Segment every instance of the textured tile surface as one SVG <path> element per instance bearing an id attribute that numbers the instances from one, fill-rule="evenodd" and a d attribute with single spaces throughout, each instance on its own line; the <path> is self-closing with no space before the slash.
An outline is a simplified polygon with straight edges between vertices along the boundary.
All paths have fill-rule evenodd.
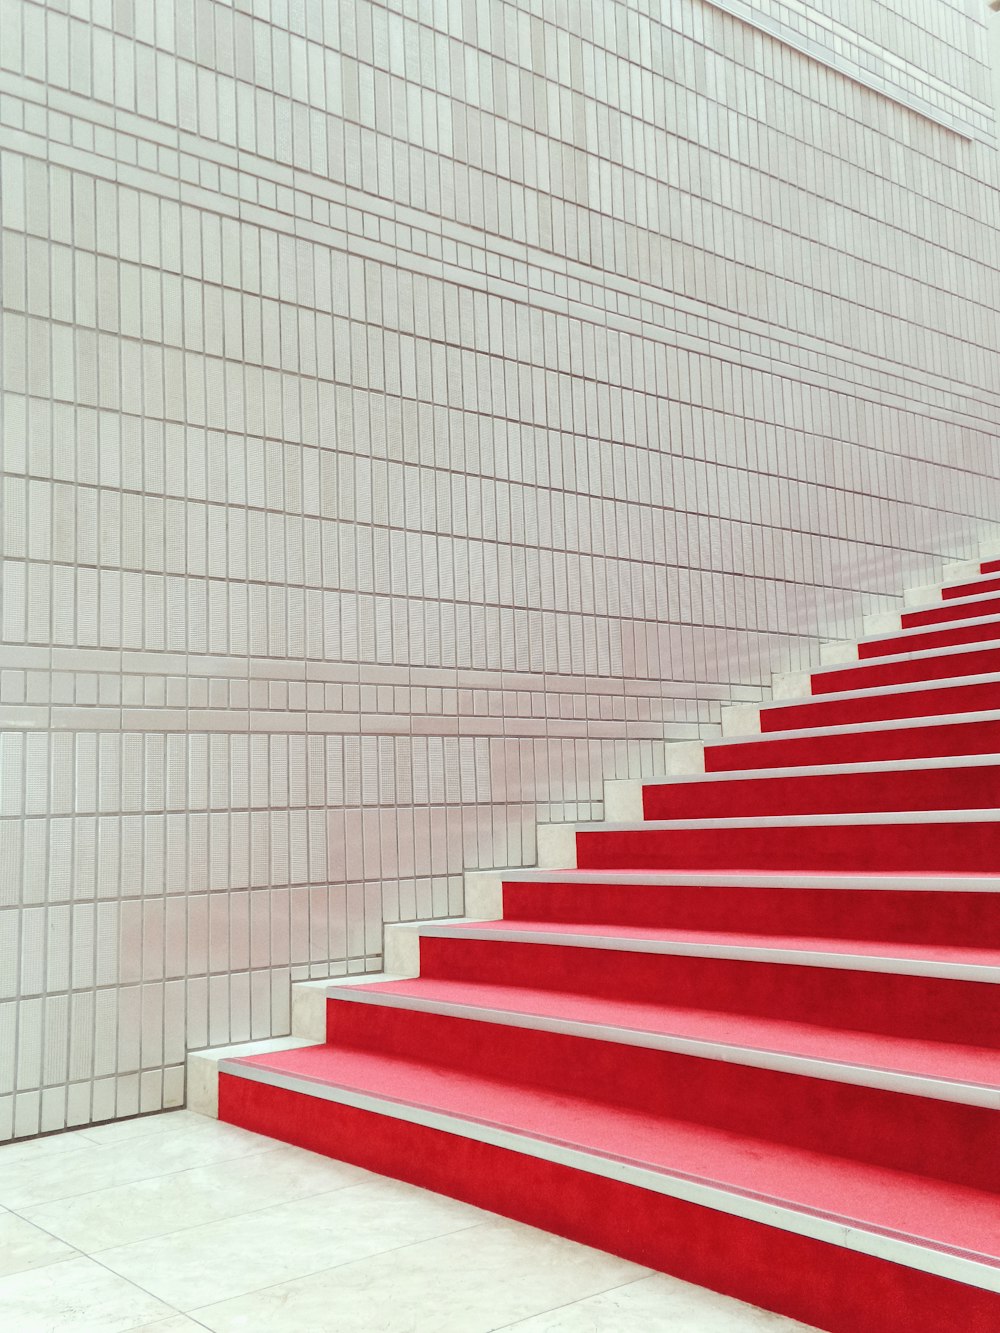
<path id="1" fill-rule="evenodd" d="M 290 981 L 376 968 L 383 922 L 459 913 L 462 869 L 533 862 L 536 820 L 599 817 L 603 778 L 655 773 L 669 740 L 716 732 L 722 700 L 758 700 L 772 670 L 816 660 L 820 637 L 840 637 L 988 532 L 1000 513 L 997 213 L 984 4 L 955 0 L 755 0 L 452 4 L 179 0 L 4 0 L 0 5 L 0 430 L 0 1139 L 180 1105 L 184 1050 L 288 1032 Z"/>
<path id="2" fill-rule="evenodd" d="M 23 1210 L 24 1216 L 87 1254 L 223 1219 L 338 1189 L 364 1179 L 368 1173 L 350 1165 L 326 1161 L 295 1149 L 279 1147 L 234 1161 L 231 1157 L 213 1165 L 148 1177 L 135 1183 L 105 1188 Z M 129 1156 L 131 1143 L 114 1150 L 116 1155 Z M 4 1219 L 0 1216 L 0 1235 Z"/>
<path id="3" fill-rule="evenodd" d="M 0 1212 L 0 1276 L 18 1273 L 55 1263 L 73 1256 L 74 1250 L 57 1239 L 47 1230 L 43 1230 L 21 1217 L 9 1212 Z"/>
<path id="4" fill-rule="evenodd" d="M 153 1296 L 114 1274 L 89 1258 L 81 1257 L 0 1279 L 0 1307 L 9 1326 L 23 1333 L 122 1333 L 170 1314 L 170 1308 Z"/>
<path id="5" fill-rule="evenodd" d="M 325 1272 L 198 1311 L 197 1319 L 219 1333 L 235 1333 L 253 1319 L 277 1331 L 320 1327 L 325 1317 L 346 1333 L 365 1333 L 373 1327 L 391 1333 L 440 1330 L 444 1333 L 486 1333 L 539 1308 L 563 1305 L 628 1281 L 645 1271 L 638 1266 L 523 1226 L 497 1220 L 480 1224 L 458 1234 L 437 1238 L 329 1269 Z M 445 1270 L 461 1276 L 460 1280 L 442 1283 Z"/>

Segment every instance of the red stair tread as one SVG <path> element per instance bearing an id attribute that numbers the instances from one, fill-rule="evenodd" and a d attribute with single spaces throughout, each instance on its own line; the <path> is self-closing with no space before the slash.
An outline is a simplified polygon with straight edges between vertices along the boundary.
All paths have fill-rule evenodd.
<path id="1" fill-rule="evenodd" d="M 952 600 L 984 595 L 994 592 L 1000 591 L 1000 577 L 989 577 L 984 571 L 984 575 L 978 579 L 968 580 L 944 586 L 941 595 L 943 600 Z"/>
<path id="2" fill-rule="evenodd" d="M 629 1001 L 615 1001 L 562 992 L 436 979 L 415 978 L 401 981 L 375 982 L 350 989 L 349 994 L 384 993 L 406 998 L 498 1010 L 514 1015 L 532 1015 L 736 1046 L 762 1051 L 827 1060 L 902 1074 L 953 1080 L 1000 1088 L 1000 1063 L 996 1050 L 832 1028 L 798 1022 Z"/>
<path id="3" fill-rule="evenodd" d="M 818 697 L 833 693 L 888 685 L 945 682 L 976 674 L 996 673 L 1000 667 L 1000 646 L 993 642 L 904 654 L 894 657 L 865 659 L 856 663 L 821 667 L 811 673 L 811 694 Z"/>
<path id="4" fill-rule="evenodd" d="M 774 700 L 764 703 L 760 711 L 761 734 L 792 730 L 835 726 L 853 729 L 857 724 L 921 718 L 932 721 L 943 715 L 997 710 L 1000 699 L 1000 673 L 937 678 L 902 684 L 897 687 L 874 688 L 869 684 L 860 688 L 860 681 L 844 685 L 842 691 L 829 690 L 792 700 Z"/>
<path id="5" fill-rule="evenodd" d="M 365 1093 L 495 1126 L 672 1174 L 678 1174 L 758 1197 L 967 1253 L 1000 1266 L 1000 1199 L 986 1192 L 676 1120 L 405 1059 L 324 1045 L 235 1060 L 231 1062 Z"/>
<path id="6" fill-rule="evenodd" d="M 969 619 L 952 619 L 929 624 L 904 625 L 899 631 L 873 636 L 858 643 L 858 660 L 868 660 L 885 656 L 893 656 L 908 652 L 989 641 L 1000 637 L 1000 616 L 974 616 Z"/>
<path id="7" fill-rule="evenodd" d="M 1000 949 L 895 942 L 875 939 L 853 939 L 819 936 L 785 935 L 726 932 L 708 929 L 646 927 L 603 923 L 580 923 L 519 918 L 490 921 L 473 921 L 441 927 L 448 930 L 514 931 L 542 935 L 572 935 L 662 943 L 679 943 L 737 948 L 832 953 L 870 957 L 1000 967 Z"/>
<path id="8" fill-rule="evenodd" d="M 706 775 L 837 763 L 890 762 L 895 759 L 936 758 L 996 753 L 1000 745 L 1000 713 L 994 710 L 975 713 L 931 714 L 916 718 L 884 719 L 822 728 L 814 733 L 766 728 L 762 712 L 762 732 L 754 735 L 711 740 L 705 744 L 704 761 Z"/>
<path id="9" fill-rule="evenodd" d="M 949 599 L 911 610 L 904 610 L 901 614 L 901 628 L 911 628 L 915 626 L 956 623 L 968 619 L 984 618 L 995 614 L 1000 605 L 1000 597 L 995 593 L 983 593 L 967 598 Z"/>

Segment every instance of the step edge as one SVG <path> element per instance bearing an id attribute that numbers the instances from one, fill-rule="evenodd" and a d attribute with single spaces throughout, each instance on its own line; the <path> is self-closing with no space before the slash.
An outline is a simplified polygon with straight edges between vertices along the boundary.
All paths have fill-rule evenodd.
<path id="1" fill-rule="evenodd" d="M 989 873 L 951 876 L 936 874 L 917 875 L 888 872 L 865 874 L 809 872 L 805 874 L 785 871 L 761 872 L 691 869 L 646 870 L 547 868 L 534 866 L 492 872 L 498 885 L 505 883 L 575 883 L 628 885 L 643 884 L 671 887 L 698 887 L 715 886 L 731 888 L 830 889 L 849 891 L 902 891 L 1000 893 L 1000 877 Z M 497 920 L 503 916 L 501 899 L 501 910 L 481 919 Z"/>
<path id="2" fill-rule="evenodd" d="M 951 630 L 971 627 L 1000 626 L 1000 612 L 989 616 L 963 618 L 919 625 L 901 626 L 898 630 L 881 633 L 877 632 L 865 635 L 855 640 L 842 640 L 830 641 L 821 646 L 832 648 L 860 647 L 868 644 L 890 642 L 896 639 L 918 636 L 922 634 L 947 632 Z M 870 662 L 879 659 L 863 659 Z M 915 610 L 905 613 L 913 614 Z M 838 664 L 829 663 L 831 667 Z"/>
<path id="3" fill-rule="evenodd" d="M 776 673 L 775 680 L 793 682 L 803 677 L 811 681 L 819 676 L 899 665 L 911 662 L 922 662 L 981 651 L 1000 651 L 1000 640 L 988 639 L 934 648 L 918 649 L 898 654 L 889 654 L 826 666 L 822 666 L 799 672 Z M 962 679 L 965 677 L 957 676 L 949 679 Z"/>
<path id="4" fill-rule="evenodd" d="M 909 957 L 892 954 L 856 954 L 818 949 L 794 949 L 771 945 L 716 944 L 643 938 L 639 936 L 596 935 L 588 933 L 520 930 L 515 927 L 476 931 L 474 925 L 436 923 L 413 923 L 412 928 L 417 937 L 526 944 L 675 957 L 707 958 L 723 961 L 771 963 L 781 965 L 870 973 L 877 975 L 922 977 L 932 979 L 966 981 L 1000 986 L 1000 961 L 995 965 Z"/>
<path id="5" fill-rule="evenodd" d="M 715 747 L 830 736 L 869 735 L 899 730 L 956 725 L 970 726 L 987 722 L 1000 722 L 1000 709 L 948 714 L 933 714 L 879 719 L 849 723 L 838 723 L 828 726 L 793 728 L 717 738 L 708 738 L 700 743 L 707 750 Z M 828 699 L 842 696 L 827 695 L 808 699 L 802 702 L 810 705 Z M 850 698 L 873 693 L 868 691 L 846 692 Z M 1000 676 L 988 678 L 1000 685 Z M 711 770 L 706 770 L 706 775 L 715 776 Z M 786 702 L 778 706 L 788 707 Z"/>
<path id="6" fill-rule="evenodd" d="M 626 780 L 606 780 L 606 784 L 625 781 L 633 782 L 642 789 L 704 784 L 713 782 L 768 781 L 798 776 L 861 776 L 867 774 L 934 771 L 957 772 L 965 769 L 985 767 L 1000 767 L 1000 753 L 977 753 L 884 760 L 847 761 L 839 764 L 776 766 L 771 768 L 728 770 L 716 773 L 672 774 Z"/>
<path id="7" fill-rule="evenodd" d="M 282 1036 L 187 1051 L 185 1057 L 186 1109 L 209 1118 L 218 1118 L 218 1075 L 221 1064 L 227 1060 L 300 1049 L 318 1044 L 311 1039 L 293 1036 Z"/>
<path id="8" fill-rule="evenodd" d="M 981 579 L 983 583 L 1000 578 L 1000 574 L 995 572 L 967 578 L 960 578 L 937 583 L 916 585 L 904 590 L 901 595 L 902 603 L 899 614 L 907 614 L 913 611 L 930 610 L 952 602 L 965 603 L 972 602 L 1000 591 L 983 587 L 961 598 L 946 598 L 943 593 L 948 589 L 974 583 Z M 924 601 L 911 600 L 923 595 Z"/>
<path id="9" fill-rule="evenodd" d="M 366 1004 L 467 1020 L 606 1042 L 621 1046 L 634 1046 L 875 1089 L 995 1110 L 1000 1109 L 1000 1087 L 963 1080 L 916 1074 L 821 1057 L 642 1029 L 491 1007 L 389 992 L 343 990 L 331 986 L 327 996 L 328 1001 Z"/>
<path id="10" fill-rule="evenodd" d="M 401 978 L 414 978 L 420 975 L 420 937 L 440 927 L 449 930 L 465 926 L 472 928 L 477 921 L 495 920 L 501 918 L 499 913 L 495 916 L 475 916 L 471 914 L 457 917 L 401 922 L 385 922 L 383 928 L 383 962 L 385 972 Z"/>
<path id="11" fill-rule="evenodd" d="M 952 1246 L 808 1207 L 678 1172 L 660 1170 L 551 1139 L 413 1103 L 398 1101 L 360 1090 L 289 1075 L 281 1072 L 232 1064 L 221 1071 L 232 1076 L 434 1129 L 629 1184 L 780 1229 L 1000 1294 L 1000 1261 Z"/>
<path id="12" fill-rule="evenodd" d="M 554 847 L 568 845 L 568 830 L 573 834 L 622 833 L 664 831 L 704 828 L 737 829 L 788 827 L 864 826 L 871 825 L 885 826 L 933 824 L 1000 824 L 1000 811 L 996 808 L 957 808 L 889 811 L 872 811 L 751 816 L 725 816 L 668 820 L 645 820 L 632 822 L 588 821 L 566 822 L 541 825 L 538 831 L 559 831 L 549 833 L 549 844 Z"/>
<path id="13" fill-rule="evenodd" d="M 944 691 L 974 685 L 1000 684 L 1000 672 L 990 672 L 948 677 L 934 677 L 922 680 L 867 687 L 852 690 L 828 691 L 792 699 L 768 700 L 752 706 L 758 713 L 779 708 L 799 707 L 867 698 L 879 698 L 892 695 L 938 690 Z M 911 722 L 919 721 L 919 716 L 906 719 Z M 715 738 L 709 738 L 704 744 L 714 743 Z M 732 705 L 732 712 L 744 705 Z M 723 708 L 723 714 L 731 710 L 728 706 Z M 765 738 L 773 733 L 761 732 Z M 875 719 L 881 722 L 895 719 Z M 841 724 L 849 727 L 854 724 Z"/>
<path id="14" fill-rule="evenodd" d="M 1000 572 L 993 571 L 985 573 L 981 572 L 967 576 L 951 577 L 945 578 L 940 585 L 942 594 L 952 588 L 978 584 L 1000 579 Z M 925 586 L 935 586 L 933 585 L 921 585 Z"/>

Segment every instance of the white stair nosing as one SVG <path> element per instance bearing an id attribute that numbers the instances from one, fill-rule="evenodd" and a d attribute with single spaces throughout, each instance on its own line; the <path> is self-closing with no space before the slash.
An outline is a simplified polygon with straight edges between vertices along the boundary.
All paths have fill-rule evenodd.
<path id="1" fill-rule="evenodd" d="M 357 1090 L 262 1069 L 235 1066 L 224 1071 L 254 1081 L 398 1119 L 601 1176 L 828 1243 L 991 1291 L 1000 1291 L 1000 1270 L 982 1256 L 977 1256 L 860 1223 L 802 1205 L 797 1206 L 681 1173 L 670 1172 L 579 1148 L 554 1139 L 525 1134 L 509 1128 Z"/>
<path id="2" fill-rule="evenodd" d="M 868 973 L 967 981 L 991 985 L 1000 984 L 1000 965 L 962 963 L 943 960 L 910 958 L 896 955 L 855 954 L 817 949 L 793 949 L 755 945 L 717 944 L 642 938 L 637 936 L 603 935 L 569 932 L 520 930 L 514 927 L 484 930 L 458 925 L 447 927 L 420 923 L 419 935 L 434 938 L 515 943 L 680 957 L 704 958 L 722 961 L 763 963 Z"/>
<path id="3" fill-rule="evenodd" d="M 400 1120 L 651 1191 L 771 1227 L 986 1290 L 1000 1292 L 1000 1268 L 982 1256 L 953 1249 L 813 1209 L 805 1205 L 797 1206 L 681 1173 L 657 1169 L 502 1126 L 358 1090 L 260 1068 L 233 1064 L 222 1071 L 248 1080 Z"/>
<path id="4" fill-rule="evenodd" d="M 991 581 L 1000 581 L 1000 570 L 986 573 L 981 572 L 965 577 L 949 577 L 941 585 L 942 593 L 952 588 L 961 587 L 968 585 L 985 584 Z M 957 599 L 946 599 L 942 600 L 959 600 Z M 977 594 L 968 594 L 972 596 Z M 988 589 L 983 589 L 988 592 Z"/>
<path id="5" fill-rule="evenodd" d="M 963 769 L 994 766 L 1000 768 L 1000 752 L 995 753 L 913 758 L 892 760 L 852 761 L 836 764 L 791 766 L 754 769 L 728 770 L 716 773 L 665 775 L 633 780 L 643 789 L 718 782 L 763 781 L 792 778 L 798 776 L 810 777 L 823 776 L 860 776 L 866 774 L 926 771 L 959 771 Z"/>
<path id="6" fill-rule="evenodd" d="M 331 984 L 328 1000 L 373 1005 L 556 1034 L 713 1060 L 881 1090 L 990 1109 L 1000 1109 L 1000 1086 L 893 1070 L 819 1056 L 812 1056 L 616 1025 L 397 993 L 359 990 L 341 991 Z"/>
<path id="7" fill-rule="evenodd" d="M 187 1051 L 185 1059 L 186 1091 L 185 1106 L 194 1113 L 215 1119 L 218 1115 L 218 1073 L 223 1062 L 227 1059 L 295 1050 L 318 1044 L 314 1040 L 296 1036 L 284 1036 Z"/>
<path id="8" fill-rule="evenodd" d="M 977 712 L 942 714 L 914 715 L 900 718 L 875 719 L 861 722 L 841 723 L 820 727 L 789 728 L 750 735 L 707 739 L 702 743 L 706 748 L 745 744 L 755 744 L 774 740 L 783 741 L 860 733 L 866 735 L 887 731 L 951 725 L 973 725 L 984 722 L 1000 722 L 1000 710 L 985 710 Z M 811 704 L 827 699 L 846 697 L 837 695 L 820 695 L 800 702 Z M 858 697 L 889 690 L 847 692 L 847 697 Z M 1000 685 L 1000 675 L 985 678 Z M 710 770 L 706 770 L 706 776 L 714 776 Z"/>
<path id="9" fill-rule="evenodd" d="M 905 627 L 892 631 L 868 635 L 856 640 L 849 641 L 850 646 L 861 646 L 872 643 L 881 643 L 923 634 L 945 632 L 952 629 L 973 626 L 1000 625 L 1000 614 L 994 614 L 989 616 L 973 617 Z M 858 659 L 870 663 L 886 660 L 889 655 L 872 658 Z M 829 663 L 827 668 L 832 669 L 848 663 Z M 949 646 L 976 647 L 975 643 Z M 984 640 L 983 643 L 990 643 L 994 640 Z M 848 641 L 844 641 L 844 647 L 848 646 Z M 840 640 L 836 646 L 841 646 Z"/>
<path id="10" fill-rule="evenodd" d="M 820 668 L 806 672 L 789 674 L 807 676 L 811 679 L 829 674 L 858 671 L 868 668 L 901 665 L 912 662 L 930 661 L 980 651 L 1000 651 L 1000 640 L 990 639 L 929 649 L 920 649 L 904 653 L 865 658 Z M 958 676 L 948 679 L 959 681 L 966 677 Z"/>
<path id="11" fill-rule="evenodd" d="M 701 828 L 719 830 L 783 827 L 870 826 L 886 826 L 934 824 L 963 824 L 967 823 L 994 824 L 1000 829 L 1000 811 L 993 809 L 914 810 L 748 816 L 723 816 L 698 819 L 652 820 L 630 823 L 615 823 L 591 821 L 571 822 L 547 827 L 587 834 L 684 830 Z"/>
<path id="12" fill-rule="evenodd" d="M 904 601 L 898 613 L 903 616 L 924 611 L 937 610 L 944 606 L 959 605 L 970 605 L 992 595 L 1000 596 L 1000 589 L 989 589 L 983 588 L 978 591 L 959 598 L 946 598 L 942 595 L 947 588 L 959 586 L 972 580 L 960 580 L 951 583 L 936 585 L 920 585 L 904 593 Z M 905 598 L 918 593 L 931 593 L 937 591 L 938 598 L 920 602 L 908 602 Z M 1000 572 L 982 577 L 992 579 L 1000 579 Z M 898 614 L 895 610 L 889 614 Z"/>
<path id="13" fill-rule="evenodd" d="M 994 592 L 1000 592 L 1000 588 L 988 586 L 1000 579 L 1000 572 L 994 571 L 990 573 L 958 577 L 948 577 L 937 583 L 917 585 L 905 589 L 902 595 L 904 613 L 911 607 L 926 607 L 947 604 L 955 601 L 966 602 L 991 596 Z M 961 597 L 945 597 L 946 593 L 959 588 L 964 588 L 973 585 L 973 591 L 964 593 Z"/>
<path id="14" fill-rule="evenodd" d="M 990 874 L 972 876 L 902 875 L 893 872 L 864 874 L 835 874 L 788 872 L 705 871 L 680 868 L 672 870 L 584 870 L 573 868 L 558 870 L 536 867 L 519 867 L 506 871 L 494 872 L 501 883 L 550 883 L 676 887 L 788 889 L 825 889 L 849 892 L 855 891 L 1000 893 L 1000 877 Z"/>
<path id="15" fill-rule="evenodd" d="M 852 699 L 870 698 L 932 690 L 945 690 L 980 684 L 1000 684 L 1000 672 L 992 672 L 949 677 L 931 677 L 914 681 L 862 687 L 852 690 L 824 691 L 795 699 L 769 700 L 753 706 L 761 710 L 806 706 L 827 702 L 841 702 Z M 871 665 L 870 660 L 857 665 Z M 849 730 L 852 725 L 864 725 L 860 724 L 845 724 Z"/>

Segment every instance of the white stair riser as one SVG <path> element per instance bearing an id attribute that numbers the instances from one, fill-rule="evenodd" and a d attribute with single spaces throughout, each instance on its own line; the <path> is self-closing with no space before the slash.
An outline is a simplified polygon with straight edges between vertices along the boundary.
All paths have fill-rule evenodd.
<path id="1" fill-rule="evenodd" d="M 760 721 L 761 709 L 759 705 L 738 704 L 722 708 L 721 715 L 722 733 L 724 737 L 759 735 L 761 731 Z"/>
<path id="2" fill-rule="evenodd" d="M 613 822 L 626 822 L 643 819 L 642 781 L 635 779 L 626 780 L 605 780 L 604 785 L 604 815 L 607 820 Z"/>

